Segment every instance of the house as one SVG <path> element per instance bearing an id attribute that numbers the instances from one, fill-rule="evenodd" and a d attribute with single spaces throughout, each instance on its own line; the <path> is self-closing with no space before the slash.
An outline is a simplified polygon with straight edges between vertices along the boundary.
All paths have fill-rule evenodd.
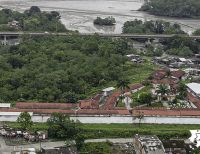
<path id="1" fill-rule="evenodd" d="M 14 20 L 10 22 L 8 22 L 8 26 L 12 28 L 19 29 L 21 28 L 21 26 L 19 22 L 15 20 Z"/>
<path id="2" fill-rule="evenodd" d="M 113 109 L 115 107 L 119 97 L 120 97 L 121 93 L 120 91 L 116 91 L 106 99 L 105 102 L 101 107 L 102 109 L 109 110 Z"/>
<path id="3" fill-rule="evenodd" d="M 112 94 L 112 92 L 116 89 L 113 87 L 109 87 L 102 90 L 104 96 L 108 96 Z"/>
<path id="4" fill-rule="evenodd" d="M 190 68 L 188 68 L 184 70 L 186 74 L 187 74 L 193 77 L 195 76 L 199 77 L 200 75 L 200 69 Z"/>
<path id="5" fill-rule="evenodd" d="M 183 79 L 183 78 L 185 74 L 185 72 L 181 70 L 174 70 L 176 71 L 171 71 L 171 77 L 179 80 Z"/>
<path id="6" fill-rule="evenodd" d="M 185 144 L 184 140 L 162 140 L 163 145 L 165 150 L 165 154 L 187 154 L 186 148 L 186 144 Z"/>
<path id="7" fill-rule="evenodd" d="M 136 134 L 133 139 L 133 143 L 136 153 L 137 154 L 163 154 L 165 153 L 164 148 L 162 143 L 157 136 L 153 135 L 141 135 L 143 136 Z"/>
<path id="8" fill-rule="evenodd" d="M 158 70 L 156 70 L 151 76 L 152 78 L 156 80 L 160 80 L 164 78 L 166 75 L 166 70 L 162 69 Z"/>
<path id="9" fill-rule="evenodd" d="M 183 58 L 178 58 L 180 62 L 185 63 L 187 62 L 187 59 Z"/>
<path id="10" fill-rule="evenodd" d="M 186 84 L 188 92 L 190 93 L 197 98 L 200 99 L 200 83 L 189 83 L 187 84 Z"/>
<path id="11" fill-rule="evenodd" d="M 141 56 L 133 54 L 130 54 L 125 56 L 128 57 L 129 60 L 134 63 L 140 63 L 144 62 L 144 60 Z"/>
<path id="12" fill-rule="evenodd" d="M 144 85 L 139 83 L 138 84 L 134 84 L 129 86 L 129 89 L 125 89 L 125 95 L 130 95 L 128 94 L 134 93 L 144 88 Z"/>

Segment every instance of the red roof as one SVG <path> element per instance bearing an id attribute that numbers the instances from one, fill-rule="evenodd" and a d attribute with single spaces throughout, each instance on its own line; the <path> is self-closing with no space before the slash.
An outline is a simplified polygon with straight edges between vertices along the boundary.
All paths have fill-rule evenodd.
<path id="1" fill-rule="evenodd" d="M 139 83 L 138 84 L 134 84 L 130 86 L 130 89 L 133 90 L 138 89 L 144 86 L 145 85 L 143 85 Z"/>
<path id="2" fill-rule="evenodd" d="M 178 78 L 180 78 L 184 76 L 185 74 L 185 72 L 181 70 L 176 70 L 178 71 L 173 71 L 171 72 L 171 76 Z"/>
<path id="3" fill-rule="evenodd" d="M 122 115 L 128 115 L 130 114 L 128 110 L 106 110 L 90 109 L 86 109 L 78 110 L 77 112 L 74 110 L 67 110 L 51 109 L 18 109 L 12 108 L 10 109 L 0 109 L 0 112 L 33 112 L 35 114 L 45 114 L 60 113 L 73 115 L 77 114 L 78 115 L 113 115 L 111 114 L 119 115 L 117 114 Z"/>
<path id="4" fill-rule="evenodd" d="M 134 109 L 132 113 L 134 114 L 132 115 L 137 115 L 141 114 L 139 115 L 150 116 L 200 116 L 200 112 L 199 110 L 191 109 L 184 109 L 176 110 L 162 109 L 158 109 L 152 108 L 154 109 Z"/>
<path id="5" fill-rule="evenodd" d="M 110 110 L 114 108 L 116 104 L 118 98 L 121 94 L 120 91 L 118 91 L 114 92 L 111 96 L 108 97 L 105 103 L 102 107 L 102 109 L 106 110 Z"/>
<path id="6" fill-rule="evenodd" d="M 17 102 L 15 107 L 21 109 L 69 109 L 75 107 L 79 106 L 77 105 L 79 104 L 71 103 L 37 103 L 21 102 Z"/>
<path id="7" fill-rule="evenodd" d="M 154 80 L 156 79 L 152 80 L 153 85 L 154 84 L 162 84 L 173 85 L 177 83 L 178 81 L 176 79 L 170 78 L 166 78 L 159 80 Z"/>
<path id="8" fill-rule="evenodd" d="M 35 114 L 51 114 L 56 112 L 57 113 L 71 114 L 75 114 L 75 111 L 71 110 L 67 110 L 55 109 L 21 109 L 12 108 L 8 109 L 7 110 L 5 109 L 0 109 L 0 112 L 33 112 Z"/>
<path id="9" fill-rule="evenodd" d="M 99 102 L 95 100 L 91 99 L 87 100 L 83 100 L 79 101 L 79 107 L 82 109 L 98 109 L 99 107 Z"/>
<path id="10" fill-rule="evenodd" d="M 197 97 L 191 94 L 193 93 L 189 92 L 187 94 L 187 99 L 192 103 L 198 108 L 200 108 L 200 99 Z"/>
<path id="11" fill-rule="evenodd" d="M 159 79 L 159 80 L 165 77 L 166 73 L 166 70 L 160 69 L 162 70 L 156 70 L 152 75 L 153 79 Z"/>
<path id="12" fill-rule="evenodd" d="M 101 97 L 102 97 L 102 94 L 98 94 L 92 98 L 94 100 L 99 102 Z"/>

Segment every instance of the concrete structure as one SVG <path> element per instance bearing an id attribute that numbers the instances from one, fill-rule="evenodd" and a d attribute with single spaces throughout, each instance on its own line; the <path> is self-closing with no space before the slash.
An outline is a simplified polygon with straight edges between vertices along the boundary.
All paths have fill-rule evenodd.
<path id="1" fill-rule="evenodd" d="M 200 84 L 198 83 L 190 83 L 186 85 L 188 87 L 188 91 L 192 93 L 192 94 L 200 99 Z"/>
<path id="2" fill-rule="evenodd" d="M 191 136 L 189 139 L 190 141 L 196 145 L 196 147 L 200 147 L 200 130 L 190 130 Z"/>
<path id="3" fill-rule="evenodd" d="M 200 122 L 200 116 L 145 116 L 140 120 L 138 117 L 134 116 L 126 115 L 128 116 L 116 115 L 80 115 L 74 116 L 76 115 L 71 115 L 70 118 L 75 121 L 79 121 L 82 123 L 92 123 L 90 124 L 97 123 L 102 124 L 121 123 L 127 123 L 131 124 L 134 123 L 139 124 L 137 123 L 156 124 L 199 124 Z M 0 121 L 6 121 L 15 122 L 17 119 L 20 113 L 15 113 L 17 114 L 13 114 L 1 115 L 0 117 Z M 50 115 L 46 114 L 35 114 L 33 115 L 32 116 L 32 120 L 35 122 L 46 122 Z"/>
<path id="4" fill-rule="evenodd" d="M 162 143 L 157 136 L 151 135 L 152 136 L 148 135 L 144 135 L 140 136 L 141 135 L 136 134 L 133 139 L 133 143 L 136 153 L 137 154 L 164 154 L 164 148 Z"/>
<path id="5" fill-rule="evenodd" d="M 9 103 L 0 103 L 0 108 L 10 108 L 11 106 L 11 104 Z"/>

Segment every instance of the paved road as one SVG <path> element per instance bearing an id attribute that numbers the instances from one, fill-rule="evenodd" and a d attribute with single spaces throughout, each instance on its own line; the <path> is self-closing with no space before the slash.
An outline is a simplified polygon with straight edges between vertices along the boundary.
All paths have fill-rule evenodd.
<path id="1" fill-rule="evenodd" d="M 105 34 L 99 33 L 97 34 L 101 37 L 113 37 L 130 38 L 134 38 L 138 39 L 136 38 L 145 39 L 160 39 L 171 38 L 177 35 L 175 34 L 160 34 L 154 35 L 138 34 Z M 57 33 L 41 32 L 0 32 L 0 36 L 17 36 L 15 37 L 22 35 L 39 36 L 68 36 L 73 34 L 67 33 Z M 188 37 L 194 39 L 200 39 L 200 36 L 191 36 L 185 35 L 181 35 L 179 36 Z M 95 34 L 91 33 L 80 33 L 77 35 L 84 36 L 91 36 Z"/>
<path id="2" fill-rule="evenodd" d="M 89 139 L 85 141 L 86 143 L 95 142 L 104 142 L 109 141 L 113 143 L 124 143 L 133 142 L 133 138 L 117 138 L 115 139 Z"/>
<path id="3" fill-rule="evenodd" d="M 0 154 L 10 154 L 10 153 L 13 149 L 13 147 L 11 146 L 7 146 L 5 143 L 4 139 L 1 137 L 0 138 Z"/>
<path id="4" fill-rule="evenodd" d="M 0 138 L 0 154 L 10 154 L 13 150 L 17 150 L 19 151 L 24 149 L 33 148 L 40 149 L 40 143 L 25 145 L 21 145 L 14 147 L 16 146 L 7 146 L 5 143 L 4 139 L 1 136 Z M 131 138 L 120 138 L 112 139 L 106 138 L 108 139 L 89 139 L 85 141 L 86 143 L 97 142 L 104 142 L 109 141 L 115 143 L 124 143 L 131 142 L 134 140 Z M 65 144 L 65 142 L 63 141 L 58 141 L 56 142 L 43 142 L 41 143 L 41 147 L 55 147 L 64 146 Z"/>

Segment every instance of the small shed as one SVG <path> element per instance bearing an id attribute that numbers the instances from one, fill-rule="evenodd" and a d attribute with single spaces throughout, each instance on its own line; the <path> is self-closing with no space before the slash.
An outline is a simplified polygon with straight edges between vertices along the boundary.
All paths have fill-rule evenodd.
<path id="1" fill-rule="evenodd" d="M 113 87 L 109 87 L 102 90 L 104 96 L 108 96 L 108 95 L 112 94 L 112 92 L 116 89 Z"/>

